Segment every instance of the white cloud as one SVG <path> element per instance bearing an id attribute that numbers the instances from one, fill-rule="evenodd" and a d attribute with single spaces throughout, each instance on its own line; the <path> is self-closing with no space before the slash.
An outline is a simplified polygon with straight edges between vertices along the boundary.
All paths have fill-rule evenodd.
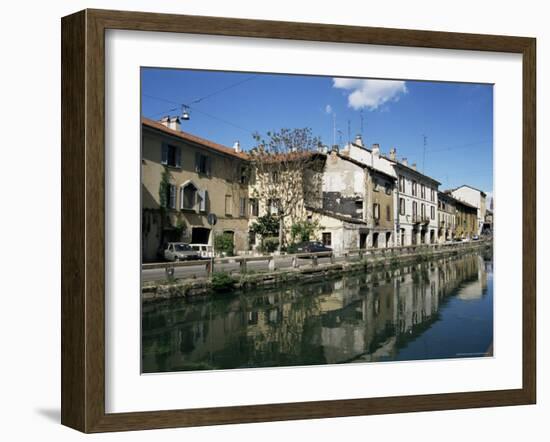
<path id="1" fill-rule="evenodd" d="M 401 94 L 407 93 L 407 88 L 404 81 L 390 80 L 351 79 L 343 78 L 333 78 L 333 87 L 351 91 L 348 96 L 348 106 L 356 110 L 366 108 L 373 111 L 383 104 L 390 101 L 397 101 Z"/>
<path id="2" fill-rule="evenodd" d="M 325 108 L 326 115 L 327 114 L 332 114 L 332 108 L 330 104 L 327 104 Z"/>

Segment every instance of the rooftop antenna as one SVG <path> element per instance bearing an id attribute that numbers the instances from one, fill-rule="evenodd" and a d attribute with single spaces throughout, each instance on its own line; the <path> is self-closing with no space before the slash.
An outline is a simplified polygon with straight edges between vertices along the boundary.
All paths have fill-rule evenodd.
<path id="1" fill-rule="evenodd" d="M 349 119 L 347 121 L 348 137 L 348 142 L 347 140 L 348 145 L 351 144 L 351 123 Z"/>
<path id="2" fill-rule="evenodd" d="M 339 147 L 341 145 L 343 140 L 342 139 L 342 132 L 341 130 L 337 130 L 339 141 L 338 139 L 338 143 Z"/>
<path id="3" fill-rule="evenodd" d="M 332 113 L 333 119 L 333 146 L 336 145 L 336 116 L 334 112 Z"/>
<path id="4" fill-rule="evenodd" d="M 425 156 L 427 144 L 427 136 L 425 135 L 423 135 L 423 155 L 422 170 L 425 175 Z"/>
<path id="5" fill-rule="evenodd" d="M 361 108 L 360 113 L 360 133 L 362 138 L 364 139 L 364 133 L 363 135 L 364 125 L 363 111 Z"/>

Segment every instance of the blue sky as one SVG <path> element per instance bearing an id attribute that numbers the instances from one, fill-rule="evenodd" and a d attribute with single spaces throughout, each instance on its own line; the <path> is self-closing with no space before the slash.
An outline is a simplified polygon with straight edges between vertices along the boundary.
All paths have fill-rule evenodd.
<path id="1" fill-rule="evenodd" d="M 379 143 L 384 154 L 395 146 L 399 158 L 406 157 L 410 163 L 416 162 L 419 169 L 442 183 L 441 190 L 467 184 L 491 193 L 493 185 L 493 87 L 489 85 L 440 82 L 337 79 L 330 77 L 259 74 L 142 68 L 142 115 L 154 119 L 159 119 L 164 115 L 177 115 L 181 113 L 181 104 L 189 104 L 191 119 L 182 123 L 183 130 L 228 146 L 239 140 L 244 150 L 253 147 L 252 133 L 257 131 L 261 133 L 286 127 L 291 128 L 308 127 L 328 145 L 333 145 L 333 119 L 338 130 L 336 141 L 342 145 L 348 141 L 348 121 L 351 140 L 361 131 L 361 115 L 363 120 L 363 140 L 368 145 Z M 423 165 L 424 134 L 427 140 Z"/>

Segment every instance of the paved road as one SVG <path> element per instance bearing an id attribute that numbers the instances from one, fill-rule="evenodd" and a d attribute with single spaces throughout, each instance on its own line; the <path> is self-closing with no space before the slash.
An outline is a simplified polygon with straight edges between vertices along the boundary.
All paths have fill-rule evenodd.
<path id="1" fill-rule="evenodd" d="M 188 267 L 183 267 L 175 268 L 174 275 L 175 278 L 179 278 L 206 277 L 206 260 L 204 264 Z M 166 278 L 165 269 L 148 269 L 142 271 L 142 281 L 149 281 L 162 280 Z M 247 262 L 247 270 L 256 272 L 268 271 L 268 260 L 263 261 Z M 223 263 L 215 264 L 215 271 L 238 272 L 240 267 L 239 263 L 236 262 Z M 292 258 L 282 257 L 276 260 L 276 268 L 290 268 L 292 265 Z M 299 266 L 311 264 L 311 259 L 298 259 Z M 330 263 L 330 258 L 318 258 L 318 263 Z M 344 259 L 342 258 L 335 258 L 336 262 Z"/>

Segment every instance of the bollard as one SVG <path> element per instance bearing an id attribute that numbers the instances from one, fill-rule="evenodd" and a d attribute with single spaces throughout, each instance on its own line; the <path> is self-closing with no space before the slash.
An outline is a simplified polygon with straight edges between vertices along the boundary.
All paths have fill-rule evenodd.
<path id="1" fill-rule="evenodd" d="M 174 267 L 172 266 L 166 266 L 165 268 L 166 278 L 168 279 L 172 279 L 174 276 Z"/>
<path id="2" fill-rule="evenodd" d="M 296 256 L 293 256 L 292 259 L 292 268 L 298 268 L 298 260 Z"/>
<path id="3" fill-rule="evenodd" d="M 269 271 L 275 271 L 276 269 L 275 262 L 275 258 L 272 256 L 270 260 L 268 261 L 268 265 Z"/>
<path id="4" fill-rule="evenodd" d="M 334 253 L 331 253 L 330 256 L 330 263 L 333 264 L 335 263 L 335 260 Z"/>
<path id="5" fill-rule="evenodd" d="M 318 258 L 316 254 L 314 257 L 313 255 L 312 262 L 312 266 L 317 266 L 318 264 Z"/>
<path id="6" fill-rule="evenodd" d="M 240 273 L 243 274 L 247 272 L 247 265 L 246 258 L 242 258 L 240 262 Z"/>
<path id="7" fill-rule="evenodd" d="M 213 272 L 213 259 L 211 259 L 206 262 L 206 271 L 207 275 L 211 275 Z"/>

